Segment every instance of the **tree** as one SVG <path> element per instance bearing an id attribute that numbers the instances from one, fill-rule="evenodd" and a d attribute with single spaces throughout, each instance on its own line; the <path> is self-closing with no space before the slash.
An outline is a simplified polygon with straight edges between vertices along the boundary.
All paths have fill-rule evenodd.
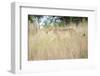
<path id="1" fill-rule="evenodd" d="M 28 18 L 30 22 L 38 24 L 36 25 L 37 29 L 41 27 L 40 26 L 46 27 L 50 27 L 52 24 L 55 28 L 58 27 L 65 27 L 69 25 L 67 24 L 75 23 L 76 25 L 77 26 L 78 26 L 80 22 L 87 21 L 87 17 L 81 17 L 67 16 L 52 16 L 38 15 L 29 15 Z"/>

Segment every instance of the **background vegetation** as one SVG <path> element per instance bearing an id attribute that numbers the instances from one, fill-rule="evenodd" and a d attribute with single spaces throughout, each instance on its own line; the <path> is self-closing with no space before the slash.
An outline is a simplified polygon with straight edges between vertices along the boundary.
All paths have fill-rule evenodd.
<path id="1" fill-rule="evenodd" d="M 87 49 L 88 43 L 87 44 L 88 40 L 88 18 L 86 17 L 82 17 L 66 16 L 52 16 L 36 15 L 28 15 L 28 36 L 29 34 L 28 39 L 29 44 L 28 55 L 28 60 L 39 60 L 56 59 L 68 59 L 83 58 L 87 58 L 88 56 L 88 47 Z"/>

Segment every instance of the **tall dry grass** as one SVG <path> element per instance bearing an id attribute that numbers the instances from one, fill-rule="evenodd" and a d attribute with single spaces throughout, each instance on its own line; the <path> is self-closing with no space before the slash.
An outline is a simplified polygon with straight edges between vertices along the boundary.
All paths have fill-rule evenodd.
<path id="1" fill-rule="evenodd" d="M 53 28 L 49 30 L 49 28 L 45 29 L 40 29 L 37 31 L 31 26 L 33 25 L 29 25 L 28 40 L 28 60 L 41 60 L 56 59 L 75 59 L 84 58 L 88 58 L 88 30 L 87 23 L 80 23 L 79 26 L 76 27 L 75 24 L 70 24 L 70 26 L 68 27 L 63 28 L 63 27 L 61 28 L 59 27 L 55 29 Z"/>

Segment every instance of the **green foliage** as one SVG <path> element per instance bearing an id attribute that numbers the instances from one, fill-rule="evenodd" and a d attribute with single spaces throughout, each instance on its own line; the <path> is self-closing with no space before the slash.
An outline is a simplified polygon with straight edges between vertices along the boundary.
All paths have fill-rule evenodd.
<path id="1" fill-rule="evenodd" d="M 32 24 L 33 20 L 32 17 L 34 16 L 28 15 L 28 22 L 29 20 Z"/>
<path id="2" fill-rule="evenodd" d="M 28 19 L 32 24 L 34 21 L 38 23 L 36 24 L 41 24 L 41 26 L 43 26 L 45 28 L 52 26 L 56 27 L 60 26 L 58 27 L 64 27 L 68 25 L 70 23 L 75 23 L 77 27 L 80 22 L 84 22 L 88 21 L 88 18 L 86 17 L 81 17 L 67 16 L 50 16 L 36 15 L 28 15 Z"/>

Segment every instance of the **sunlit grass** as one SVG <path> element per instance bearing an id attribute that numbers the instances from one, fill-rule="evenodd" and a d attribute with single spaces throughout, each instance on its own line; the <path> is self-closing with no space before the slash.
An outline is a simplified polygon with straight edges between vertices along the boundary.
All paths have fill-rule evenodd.
<path id="1" fill-rule="evenodd" d="M 35 33 L 32 33 L 35 31 L 30 28 L 29 29 L 28 35 L 29 33 L 28 42 L 29 46 L 28 49 L 29 47 L 28 54 L 28 60 L 40 60 L 55 59 L 75 59 L 84 58 L 88 58 L 88 37 L 87 30 L 88 32 L 87 28 L 88 30 L 87 26 L 84 26 L 87 24 L 80 24 L 82 23 L 78 24 L 82 26 L 77 27 L 73 25 L 75 24 L 69 24 L 71 25 L 70 27 L 66 27 L 68 29 L 66 30 L 63 31 L 63 30 L 65 27 L 61 27 L 61 28 L 59 27 L 55 29 L 57 29 L 56 32 L 54 28 L 50 28 L 40 29 Z"/>

